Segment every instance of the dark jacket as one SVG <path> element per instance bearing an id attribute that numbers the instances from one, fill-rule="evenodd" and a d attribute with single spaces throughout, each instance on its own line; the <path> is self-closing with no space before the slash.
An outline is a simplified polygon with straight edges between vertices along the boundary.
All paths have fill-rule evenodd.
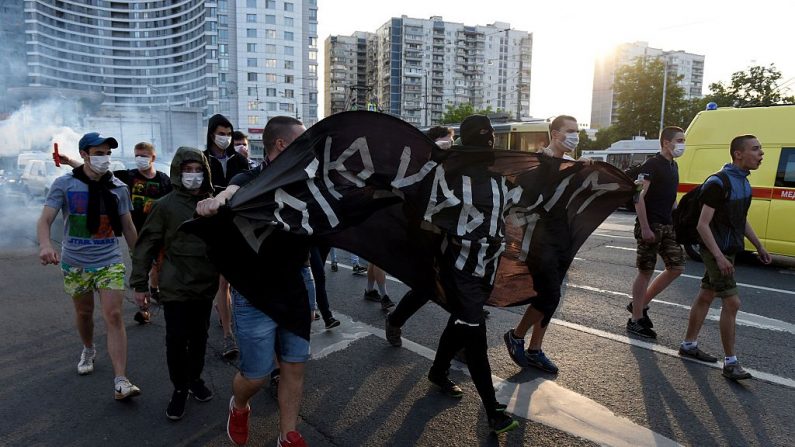
<path id="1" fill-rule="evenodd" d="M 132 257 L 132 272 L 129 284 L 138 292 L 148 291 L 148 275 L 152 263 L 162 248 L 164 254 L 159 283 L 161 301 L 166 302 L 187 301 L 197 299 L 212 300 L 218 288 L 219 273 L 207 256 L 207 246 L 199 237 L 179 230 L 183 222 L 192 218 L 198 201 L 210 197 L 213 191 L 211 175 L 207 159 L 198 148 L 179 147 L 171 163 L 171 176 L 173 191 L 156 202 L 139 235 Z M 201 187 L 201 194 L 193 195 L 182 186 L 181 164 L 187 161 L 198 161 L 204 166 L 204 181 Z"/>
<path id="2" fill-rule="evenodd" d="M 214 157 L 211 148 L 215 147 L 214 136 L 214 132 L 218 126 L 230 127 L 234 132 L 234 128 L 229 120 L 219 113 L 209 118 L 206 141 L 206 147 L 204 154 L 207 158 L 216 193 L 225 188 L 233 177 L 239 173 L 249 170 L 249 166 L 248 159 L 236 152 L 232 143 L 225 149 L 225 153 L 227 160 L 225 174 L 221 162 Z"/>

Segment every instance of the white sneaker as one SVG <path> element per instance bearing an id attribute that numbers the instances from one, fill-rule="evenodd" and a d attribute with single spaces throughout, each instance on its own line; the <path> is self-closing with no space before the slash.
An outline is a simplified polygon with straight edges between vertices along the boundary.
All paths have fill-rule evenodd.
<path id="1" fill-rule="evenodd" d="M 131 383 L 128 379 L 124 379 L 119 381 L 115 384 L 115 400 L 122 400 L 131 397 L 137 396 L 141 394 L 141 392 L 139 388 Z"/>
<path id="2" fill-rule="evenodd" d="M 94 369 L 94 362 L 96 355 L 96 350 L 84 348 L 81 354 L 80 360 L 78 364 L 77 369 L 79 375 L 86 375 L 92 373 Z"/>

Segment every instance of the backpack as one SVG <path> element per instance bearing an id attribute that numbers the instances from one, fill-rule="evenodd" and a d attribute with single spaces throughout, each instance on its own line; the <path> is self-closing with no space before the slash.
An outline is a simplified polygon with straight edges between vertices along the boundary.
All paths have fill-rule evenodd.
<path id="1" fill-rule="evenodd" d="M 677 207 L 672 214 L 673 225 L 676 236 L 677 243 L 685 245 L 697 244 L 701 242 L 699 233 L 696 228 L 700 217 L 702 206 L 700 195 L 708 178 L 702 184 L 685 194 L 679 202 Z M 731 193 L 731 183 L 728 177 L 722 170 L 710 176 L 715 176 L 720 179 L 724 192 L 724 198 L 728 199 Z"/>

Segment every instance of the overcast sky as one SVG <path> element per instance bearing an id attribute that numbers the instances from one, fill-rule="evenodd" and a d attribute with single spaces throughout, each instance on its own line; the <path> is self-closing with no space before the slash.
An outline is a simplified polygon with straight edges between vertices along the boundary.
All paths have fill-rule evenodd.
<path id="1" fill-rule="evenodd" d="M 662 2 L 618 0 L 607 1 L 585 0 L 554 1 L 516 0 L 469 1 L 465 0 L 409 0 L 387 1 L 365 0 L 319 0 L 318 27 L 321 55 L 325 49 L 324 42 L 329 35 L 349 35 L 355 31 L 374 31 L 392 17 L 408 16 L 422 19 L 437 15 L 448 21 L 474 25 L 485 25 L 497 22 L 508 22 L 513 29 L 533 32 L 532 76 L 530 110 L 533 117 L 547 117 L 559 114 L 572 114 L 582 122 L 589 122 L 594 60 L 619 42 L 646 41 L 650 46 L 667 50 L 680 50 L 705 55 L 704 92 L 712 81 L 728 81 L 733 72 L 745 69 L 752 64 L 775 64 L 783 74 L 783 81 L 795 89 L 795 33 L 790 29 L 795 3 L 775 0 L 736 1 L 694 0 L 671 0 Z M 323 56 L 319 60 L 319 84 L 320 96 L 319 113 L 323 113 Z"/>

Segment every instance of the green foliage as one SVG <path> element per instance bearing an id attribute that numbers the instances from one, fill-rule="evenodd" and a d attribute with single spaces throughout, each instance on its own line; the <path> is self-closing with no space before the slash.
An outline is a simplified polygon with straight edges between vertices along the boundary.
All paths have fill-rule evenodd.
<path id="1" fill-rule="evenodd" d="M 726 84 L 720 82 L 709 84 L 710 93 L 704 98 L 706 102 L 715 102 L 720 107 L 768 106 L 778 104 L 795 104 L 795 96 L 785 96 L 789 89 L 783 87 L 778 83 L 783 74 L 775 68 L 775 64 L 766 67 L 762 66 L 752 66 L 746 71 L 738 71 L 732 74 L 730 82 Z"/>
<path id="2" fill-rule="evenodd" d="M 485 109 L 475 110 L 474 106 L 470 103 L 464 103 L 458 106 L 454 106 L 450 104 L 447 105 L 445 114 L 443 116 L 440 124 L 446 124 L 459 123 L 468 116 L 475 114 L 479 114 L 488 115 L 494 113 L 490 106 Z"/>
<path id="3" fill-rule="evenodd" d="M 634 64 L 618 68 L 614 84 L 614 92 L 617 103 L 617 119 L 609 135 L 613 141 L 630 138 L 635 135 L 642 135 L 650 139 L 657 138 L 659 133 L 664 71 L 665 69 L 663 61 L 658 59 L 646 60 L 640 58 Z M 684 99 L 684 91 L 678 82 L 683 78 L 669 70 L 666 85 L 664 126 L 674 125 L 679 126 L 686 126 L 692 118 L 689 114 L 691 110 L 689 102 Z"/>

